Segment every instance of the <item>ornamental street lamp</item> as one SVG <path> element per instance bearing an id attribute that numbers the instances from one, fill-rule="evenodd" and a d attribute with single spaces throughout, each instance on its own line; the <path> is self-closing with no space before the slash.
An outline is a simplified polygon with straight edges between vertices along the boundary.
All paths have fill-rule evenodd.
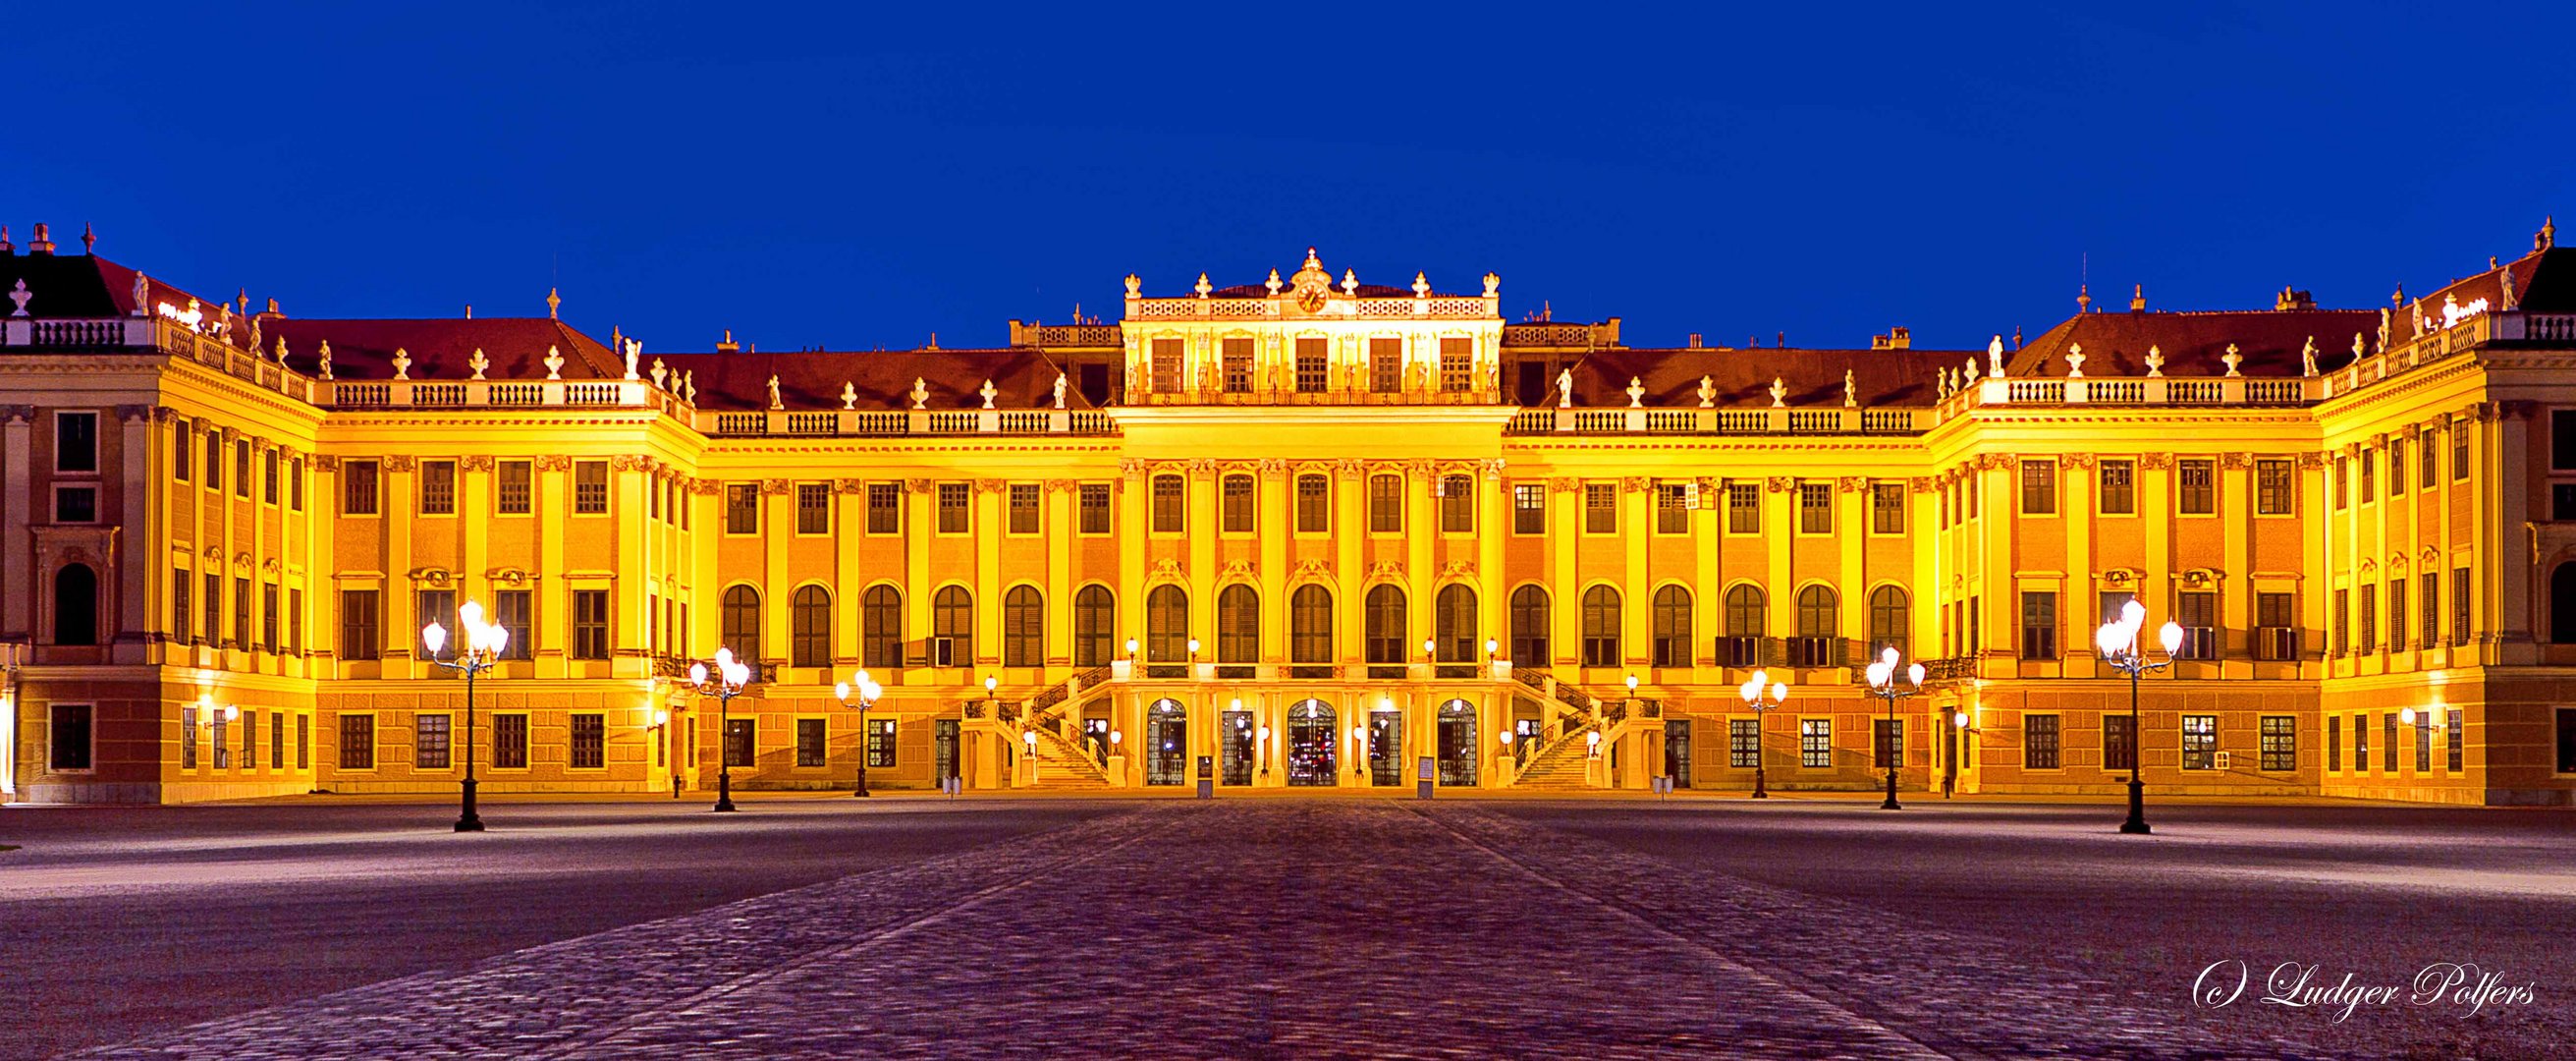
<path id="1" fill-rule="evenodd" d="M 2166 658 L 2161 662 L 2151 662 L 2139 651 L 2138 638 L 2146 616 L 2146 608 L 2133 598 L 2123 605 L 2120 619 L 2105 624 L 2097 631 L 2096 644 L 2104 663 L 2131 678 L 2132 696 L 2129 748 L 2132 763 L 2128 785 L 2129 813 L 2119 830 L 2125 834 L 2147 834 L 2151 831 L 2143 815 L 2143 786 L 2142 781 L 2143 741 L 2139 718 L 2139 682 L 2143 673 L 2169 668 L 2184 639 L 2184 629 L 2171 619 L 2159 628 L 2159 639 Z"/>
<path id="2" fill-rule="evenodd" d="M 1739 696 L 1756 715 L 1755 784 L 1751 797 L 1757 799 L 1767 798 L 1763 750 L 1762 713 L 1784 706 L 1789 691 L 1786 683 L 1770 683 L 1766 691 L 1765 685 L 1768 680 L 1767 670 L 1757 670 L 1739 689 Z"/>
<path id="3" fill-rule="evenodd" d="M 453 829 L 459 832 L 485 831 L 477 810 L 474 692 L 477 675 L 496 667 L 510 637 L 506 626 L 485 623 L 480 605 L 470 600 L 459 607 L 460 628 L 464 635 L 463 653 L 453 659 L 441 657 L 447 638 L 447 630 L 434 619 L 423 628 L 422 637 L 433 664 L 463 673 L 466 680 L 465 768 L 461 784 L 461 811 Z"/>
<path id="4" fill-rule="evenodd" d="M 867 717 L 868 709 L 882 696 L 882 687 L 874 681 L 867 671 L 863 669 L 855 673 L 855 686 L 849 682 L 836 683 L 834 689 L 837 699 L 845 709 L 853 706 L 850 697 L 854 687 L 860 697 L 855 706 L 859 714 L 860 750 L 854 797 L 866 797 L 870 795 L 867 782 L 870 736 Z"/>
<path id="5" fill-rule="evenodd" d="M 1912 663 L 1905 673 L 1913 689 L 1901 690 L 1895 684 L 1896 666 L 1901 658 L 1899 650 L 1891 645 L 1884 649 L 1881 659 L 1865 668 L 1871 695 L 1883 698 L 1886 702 L 1888 732 L 1893 736 L 1896 732 L 1895 707 L 1900 699 L 1920 694 L 1926 671 L 1921 662 Z M 1886 797 L 1880 809 L 1897 810 L 1903 809 L 1897 797 L 1898 764 L 1903 752 L 1902 740 L 1898 737 L 1894 747 L 1887 749 L 1888 761 Z"/>
<path id="6" fill-rule="evenodd" d="M 716 812 L 733 812 L 737 809 L 731 801 L 729 776 L 730 746 L 729 704 L 752 679 L 749 665 L 736 660 L 730 648 L 720 646 L 713 658 L 717 668 L 712 675 L 704 663 L 692 663 L 688 674 L 691 684 L 699 695 L 716 697 L 720 704 L 719 797 L 712 810 Z"/>

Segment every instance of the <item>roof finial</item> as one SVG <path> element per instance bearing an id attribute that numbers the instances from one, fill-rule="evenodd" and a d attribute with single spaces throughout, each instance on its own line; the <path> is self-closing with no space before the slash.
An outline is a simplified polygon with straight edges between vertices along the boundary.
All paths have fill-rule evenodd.
<path id="1" fill-rule="evenodd" d="M 2089 312 L 2089 307 L 2091 300 L 2089 294 L 2089 285 L 2080 284 L 2077 301 L 2079 305 L 2079 314 Z"/>
<path id="2" fill-rule="evenodd" d="M 2133 297 L 2130 304 L 2130 311 L 2135 312 L 2143 312 L 2147 306 L 2143 295 L 2143 283 L 2135 285 L 2133 289 Z"/>
<path id="3" fill-rule="evenodd" d="M 83 234 L 81 238 L 84 246 L 84 253 L 94 255 L 94 248 L 96 241 L 96 237 L 90 223 L 85 222 Z"/>
<path id="4" fill-rule="evenodd" d="M 0 224 L 0 254 L 13 254 L 15 249 L 9 238 L 8 230 L 6 224 Z"/>
<path id="5" fill-rule="evenodd" d="M 559 294 L 559 289 L 550 287 L 550 291 L 546 301 L 549 308 L 549 319 L 559 319 L 559 308 L 561 301 Z"/>
<path id="6" fill-rule="evenodd" d="M 2554 216 L 2544 218 L 2544 223 L 2535 236 L 2535 251 L 2546 251 L 2552 249 L 2554 245 Z"/>

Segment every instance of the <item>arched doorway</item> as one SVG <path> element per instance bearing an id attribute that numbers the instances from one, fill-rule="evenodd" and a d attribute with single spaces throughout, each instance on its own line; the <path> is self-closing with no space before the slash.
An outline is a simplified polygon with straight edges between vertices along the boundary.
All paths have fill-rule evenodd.
<path id="1" fill-rule="evenodd" d="M 94 645 L 98 642 L 97 619 L 98 586 L 95 572 L 85 564 L 71 562 L 58 570 L 54 587 L 54 645 Z"/>
<path id="2" fill-rule="evenodd" d="M 1437 759 L 1438 783 L 1443 786 L 1471 786 L 1477 784 L 1477 759 L 1480 748 L 1477 742 L 1476 714 L 1473 705 L 1462 699 L 1452 699 L 1440 705 L 1437 717 Z"/>
<path id="3" fill-rule="evenodd" d="M 2551 642 L 2563 644 L 2576 643 L 2576 559 L 2558 564 L 2551 574 L 2549 593 Z"/>
<path id="4" fill-rule="evenodd" d="M 1286 742 L 1288 784 L 1296 786 L 1328 786 L 1335 783 L 1337 767 L 1336 713 L 1332 706 L 1319 700 L 1307 699 L 1292 705 L 1289 710 Z"/>
<path id="5" fill-rule="evenodd" d="M 1166 698 L 1156 701 L 1147 708 L 1145 725 L 1146 751 L 1146 785 L 1181 785 L 1186 781 L 1187 733 L 1186 711 L 1178 701 Z"/>
<path id="6" fill-rule="evenodd" d="M 1381 698 L 1377 709 L 1370 714 L 1366 731 L 1368 766 L 1372 786 L 1395 786 L 1403 783 L 1401 759 L 1404 741 L 1402 712 L 1387 698 Z"/>

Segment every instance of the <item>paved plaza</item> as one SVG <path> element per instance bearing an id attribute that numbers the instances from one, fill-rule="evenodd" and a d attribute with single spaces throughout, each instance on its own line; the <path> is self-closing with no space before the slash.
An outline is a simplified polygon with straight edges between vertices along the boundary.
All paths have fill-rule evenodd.
<path id="1" fill-rule="evenodd" d="M 2576 821 L 2566 814 L 2338 805 L 2161 807 L 2156 837 L 2119 837 L 2104 805 L 1930 802 L 1898 815 L 1846 800 L 1398 800 L 1268 798 L 1217 800 L 752 801 L 735 817 L 667 804 L 497 805 L 485 837 L 439 835 L 437 807 L 386 805 L 0 812 L 0 922 L 23 1021 L 0 1053 L 144 1058 L 347 1057 L 1161 1056 L 1958 1057 L 2549 1057 L 2575 1039 L 2565 927 L 2576 922 Z M 2195 1007 L 2194 977 L 2229 958 L 2403 983 L 2428 961 L 2482 962 L 2536 995 L 2468 1018 L 2433 1007 L 2360 1005 L 2348 1016 L 2253 1003 Z"/>

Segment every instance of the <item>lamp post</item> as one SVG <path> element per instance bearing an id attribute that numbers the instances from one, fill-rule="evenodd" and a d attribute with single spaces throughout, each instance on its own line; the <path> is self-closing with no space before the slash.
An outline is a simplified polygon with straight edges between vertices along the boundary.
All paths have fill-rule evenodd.
<path id="1" fill-rule="evenodd" d="M 1767 798 L 1763 746 L 1762 713 L 1784 706 L 1788 693 L 1786 683 L 1771 683 L 1765 688 L 1768 679 L 1767 670 L 1757 670 L 1739 689 L 1739 696 L 1756 715 L 1755 784 L 1751 797 L 1757 799 Z"/>
<path id="2" fill-rule="evenodd" d="M 860 696 L 855 706 L 859 714 L 860 749 L 854 797 L 868 797 L 867 775 L 870 735 L 868 727 L 867 711 L 882 694 L 882 687 L 874 681 L 867 671 L 863 669 L 854 674 L 855 684 L 848 682 L 836 683 L 834 687 L 836 698 L 845 709 L 853 706 L 850 697 L 854 687 Z"/>
<path id="3" fill-rule="evenodd" d="M 465 770 L 461 782 L 461 813 L 453 828 L 459 832 L 485 831 L 477 810 L 477 795 L 474 696 L 476 677 L 496 666 L 509 640 L 508 628 L 495 624 L 485 624 L 479 603 L 469 600 L 459 607 L 460 628 L 464 635 L 463 651 L 453 660 L 442 656 L 448 631 L 434 619 L 424 627 L 421 634 L 433 664 L 463 673 L 466 680 Z"/>
<path id="4" fill-rule="evenodd" d="M 719 797 L 712 810 L 716 812 L 734 812 L 736 808 L 730 798 L 729 768 L 730 754 L 729 704 L 749 682 L 751 677 L 749 665 L 736 660 L 729 647 L 719 647 L 714 658 L 716 669 L 712 675 L 705 664 L 692 662 L 688 677 L 698 694 L 715 696 L 720 702 L 719 751 Z"/>
<path id="5" fill-rule="evenodd" d="M 2166 658 L 2161 662 L 2150 662 L 2142 653 L 2137 640 L 2146 617 L 2145 607 L 2133 598 L 2123 605 L 2120 619 L 2105 624 L 2097 631 L 2096 645 L 2105 664 L 2130 677 L 2132 688 L 2130 726 L 2131 776 L 2128 783 L 2129 812 L 2119 831 L 2125 834 L 2148 834 L 2152 831 L 2143 817 L 2143 736 L 2139 718 L 2139 685 L 2142 674 L 2169 667 L 2184 638 L 2184 629 L 2170 619 L 2159 628 L 2159 640 Z"/>
<path id="6" fill-rule="evenodd" d="M 1901 657 L 1898 649 L 1891 645 L 1884 649 L 1881 659 L 1870 664 L 1865 671 L 1871 695 L 1883 698 L 1886 703 L 1888 730 L 1893 734 L 1896 729 L 1895 707 L 1900 699 L 1920 694 L 1926 672 L 1920 661 L 1910 665 L 1905 674 L 1913 688 L 1909 690 L 1900 689 L 1895 685 L 1896 667 Z M 1897 797 L 1898 766 L 1902 756 L 1903 744 L 1900 736 L 1895 747 L 1888 750 L 1888 768 L 1886 778 L 1886 797 L 1880 809 L 1899 810 L 1903 807 Z"/>

